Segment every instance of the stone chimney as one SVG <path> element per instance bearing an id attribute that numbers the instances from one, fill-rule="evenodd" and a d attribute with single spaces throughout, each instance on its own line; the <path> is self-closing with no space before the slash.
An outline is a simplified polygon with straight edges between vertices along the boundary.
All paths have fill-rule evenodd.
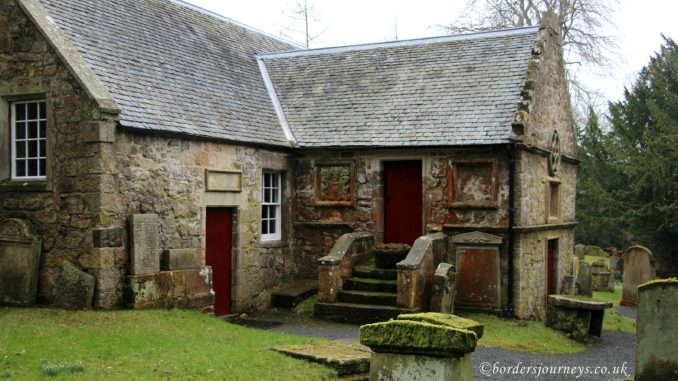
<path id="1" fill-rule="evenodd" d="M 560 36 L 561 34 L 561 27 L 558 16 L 552 10 L 548 10 L 542 14 L 542 19 L 541 17 L 540 25 L 542 29 L 547 28 L 551 30 Z"/>

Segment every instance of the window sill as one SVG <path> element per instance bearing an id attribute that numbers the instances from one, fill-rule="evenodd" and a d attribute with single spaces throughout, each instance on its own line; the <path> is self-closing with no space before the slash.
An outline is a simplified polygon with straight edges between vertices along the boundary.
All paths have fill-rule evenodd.
<path id="1" fill-rule="evenodd" d="M 283 240 L 267 240 L 265 241 L 260 241 L 260 247 L 263 248 L 280 248 L 285 247 L 287 246 L 287 242 Z"/>
<path id="2" fill-rule="evenodd" d="M 30 191 L 45 191 L 49 190 L 47 180 L 7 180 L 5 181 L 0 181 L 0 192 Z"/>

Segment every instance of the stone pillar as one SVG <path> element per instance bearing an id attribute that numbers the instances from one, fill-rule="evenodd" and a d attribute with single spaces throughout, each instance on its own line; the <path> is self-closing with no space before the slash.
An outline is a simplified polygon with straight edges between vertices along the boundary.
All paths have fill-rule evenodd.
<path id="1" fill-rule="evenodd" d="M 678 374 L 678 328 L 678 280 L 674 278 L 657 280 L 646 283 L 638 287 L 638 313 L 636 325 L 635 380 L 678 380 Z"/>
<path id="2" fill-rule="evenodd" d="M 472 380 L 472 371 L 471 354 L 483 332 L 483 326 L 477 322 L 452 315 L 439 313 L 401 314 L 397 319 L 386 322 L 365 325 L 360 328 L 360 342 L 373 350 L 370 366 L 370 381 L 427 380 L 437 381 L 460 380 Z"/>

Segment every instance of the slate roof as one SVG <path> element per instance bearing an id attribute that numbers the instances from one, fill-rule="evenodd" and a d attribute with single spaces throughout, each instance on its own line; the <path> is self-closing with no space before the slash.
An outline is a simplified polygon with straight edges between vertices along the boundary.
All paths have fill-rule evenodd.
<path id="1" fill-rule="evenodd" d="M 110 92 L 120 107 L 120 124 L 125 127 L 172 132 L 242 142 L 287 146 L 288 141 L 281 128 L 259 70 L 255 55 L 259 53 L 289 50 L 297 47 L 224 18 L 177 1 L 161 0 L 40 0 L 50 15 L 65 33 Z"/>
<path id="2" fill-rule="evenodd" d="M 440 146 L 501 144 L 510 142 L 512 134 L 511 126 L 526 78 L 529 59 L 539 31 L 539 27 L 533 27 L 448 37 L 264 55 L 258 57 L 264 63 L 285 117 L 300 147 Z"/>

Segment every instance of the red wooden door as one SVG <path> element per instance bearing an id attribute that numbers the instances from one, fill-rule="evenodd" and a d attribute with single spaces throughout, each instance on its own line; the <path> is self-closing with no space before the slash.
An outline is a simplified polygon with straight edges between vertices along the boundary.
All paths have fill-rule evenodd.
<path id="1" fill-rule="evenodd" d="M 384 171 L 384 243 L 402 243 L 413 244 L 416 239 L 422 235 L 422 162 L 418 161 L 388 161 L 383 163 Z"/>
<path id="2" fill-rule="evenodd" d="M 231 277 L 232 267 L 231 263 L 232 247 L 232 213 L 231 209 L 225 208 L 208 208 L 206 222 L 206 264 L 212 267 L 212 275 L 213 289 L 215 293 L 215 300 L 214 309 L 215 315 L 222 315 L 231 313 Z"/>
<path id="3" fill-rule="evenodd" d="M 557 246 L 558 240 L 548 240 L 547 253 L 547 295 L 555 294 L 557 293 L 556 286 L 556 258 Z"/>

